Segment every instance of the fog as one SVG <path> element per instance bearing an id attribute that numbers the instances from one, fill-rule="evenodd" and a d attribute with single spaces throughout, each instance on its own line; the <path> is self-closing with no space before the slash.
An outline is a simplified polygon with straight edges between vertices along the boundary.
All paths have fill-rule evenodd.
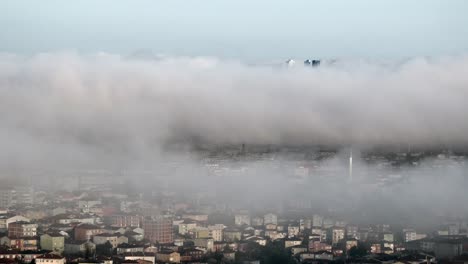
<path id="1" fill-rule="evenodd" d="M 17 141 L 27 144 L 13 144 L 16 152 L 29 143 L 47 144 L 47 149 L 75 144 L 79 148 L 92 148 L 136 152 L 169 142 L 194 141 L 213 143 L 278 144 L 379 144 L 392 143 L 431 144 L 468 144 L 468 124 L 465 120 L 468 77 L 468 57 L 456 57 L 433 59 L 418 58 L 394 65 L 361 61 L 345 61 L 312 69 L 299 66 L 290 69 L 261 66 L 248 66 L 236 61 L 224 61 L 213 58 L 162 58 L 158 60 L 131 59 L 110 54 L 81 55 L 73 53 L 51 53 L 27 57 L 4 55 L 0 56 L 1 131 L 13 138 L 2 135 L 2 141 L 12 142 Z"/>
<path id="2" fill-rule="evenodd" d="M 421 160 L 418 166 L 400 168 L 397 174 L 403 179 L 390 187 L 378 187 L 378 176 L 396 174 L 391 168 L 378 168 L 359 159 L 357 149 L 355 161 L 355 180 L 348 182 L 347 148 L 368 149 L 374 146 L 410 146 L 418 148 L 454 148 L 468 146 L 468 124 L 466 120 L 468 92 L 468 57 L 416 58 L 397 63 L 356 60 L 323 61 L 319 68 L 310 68 L 299 65 L 289 68 L 280 64 L 266 65 L 249 65 L 236 61 L 205 57 L 160 57 L 147 59 L 108 54 L 81 54 L 70 52 L 40 54 L 28 57 L 12 54 L 0 54 L 0 167 L 3 178 L 37 175 L 44 171 L 89 170 L 94 169 L 115 170 L 136 169 L 156 171 L 157 181 L 182 189 L 205 189 L 234 200 L 237 194 L 241 204 L 251 199 L 271 203 L 277 198 L 298 197 L 312 202 L 310 208 L 332 206 L 362 213 L 375 212 L 374 218 L 387 218 L 388 214 L 378 214 L 377 208 L 413 213 L 420 209 L 432 215 L 460 211 L 465 214 L 467 207 L 460 201 L 467 201 L 464 162 Z M 246 154 L 215 161 L 217 168 L 231 168 L 220 175 L 208 173 L 204 161 L 206 155 L 196 151 L 201 146 L 239 146 L 243 144 L 270 146 L 332 146 L 343 153 L 312 165 L 275 154 L 263 159 L 250 160 Z M 297 166 L 306 166 L 313 178 L 296 181 L 288 178 Z M 313 168 L 331 168 L 333 176 L 323 180 Z M 174 162 L 182 167 L 161 173 L 161 163 Z"/>

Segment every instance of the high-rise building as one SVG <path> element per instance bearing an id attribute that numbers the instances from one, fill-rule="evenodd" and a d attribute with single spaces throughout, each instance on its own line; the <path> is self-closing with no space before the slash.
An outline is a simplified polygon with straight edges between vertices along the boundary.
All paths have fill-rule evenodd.
<path id="1" fill-rule="evenodd" d="M 292 59 L 288 59 L 286 62 L 287 67 L 293 67 L 295 63 L 296 62 Z"/>
<path id="2" fill-rule="evenodd" d="M 13 198 L 13 193 L 11 189 L 7 188 L 3 189 L 0 189 L 0 208 L 6 209 L 7 208 L 11 206 L 12 206 Z"/>
<path id="3" fill-rule="evenodd" d="M 323 216 L 315 214 L 313 216 L 312 222 L 312 226 L 315 227 L 322 227 L 323 223 Z"/>
<path id="4" fill-rule="evenodd" d="M 314 60 L 308 59 L 304 61 L 304 66 L 309 67 L 316 67 L 320 66 L 320 62 L 322 61 L 318 60 Z"/>
<path id="5" fill-rule="evenodd" d="M 173 243 L 173 237 L 172 220 L 168 218 L 160 217 L 155 219 L 147 219 L 143 220 L 142 226 L 144 231 L 144 235 L 146 239 L 153 243 Z"/>
<path id="6" fill-rule="evenodd" d="M 349 181 L 352 181 L 353 179 L 353 163 L 352 152 L 352 148 L 350 149 L 349 164 Z"/>
<path id="7" fill-rule="evenodd" d="M 242 225 L 250 225 L 250 216 L 247 214 L 236 214 L 235 217 L 235 225 L 241 226 Z"/>
<path id="8" fill-rule="evenodd" d="M 30 205 L 34 203 L 34 189 L 30 186 L 16 186 L 14 189 L 15 196 L 16 200 L 16 204 L 21 205 Z"/>

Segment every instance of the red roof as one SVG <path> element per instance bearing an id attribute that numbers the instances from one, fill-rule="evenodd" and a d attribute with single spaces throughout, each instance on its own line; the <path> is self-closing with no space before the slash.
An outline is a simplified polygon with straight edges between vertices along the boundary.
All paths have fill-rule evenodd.
<path id="1" fill-rule="evenodd" d="M 64 257 L 54 254 L 43 254 L 45 255 L 38 256 L 37 259 L 63 259 Z"/>

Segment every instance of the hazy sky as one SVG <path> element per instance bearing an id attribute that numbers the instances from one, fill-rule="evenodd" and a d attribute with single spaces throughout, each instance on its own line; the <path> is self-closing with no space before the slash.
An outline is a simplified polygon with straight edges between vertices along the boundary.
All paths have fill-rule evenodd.
<path id="1" fill-rule="evenodd" d="M 128 54 L 140 49 L 147 49 L 157 53 L 172 55 L 209 55 L 245 59 L 281 59 L 289 57 L 381 57 L 434 56 L 466 53 L 468 45 L 468 1 L 444 0 L 410 1 L 406 0 L 380 1 L 373 0 L 365 1 L 242 1 L 177 1 L 35 1 L 5 0 L 0 2 L 0 52 L 24 53 L 29 54 L 46 51 L 75 50 L 82 52 L 102 51 L 115 53 Z"/>

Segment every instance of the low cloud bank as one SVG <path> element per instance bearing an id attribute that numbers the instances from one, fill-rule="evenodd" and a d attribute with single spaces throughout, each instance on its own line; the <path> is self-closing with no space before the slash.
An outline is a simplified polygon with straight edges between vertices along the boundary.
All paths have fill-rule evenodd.
<path id="1" fill-rule="evenodd" d="M 6 54 L 0 55 L 0 143 L 3 149 L 1 159 L 4 166 L 40 166 L 52 163 L 79 166 L 91 163 L 104 164 L 150 160 L 160 155 L 162 146 L 175 143 L 186 144 L 200 143 L 217 144 L 340 145 L 407 144 L 426 146 L 458 146 L 468 144 L 468 124 L 466 120 L 468 91 L 468 56 L 431 59 L 417 58 L 398 65 L 387 65 L 357 61 L 338 62 L 333 64 L 322 63 L 319 68 L 295 67 L 249 66 L 236 61 L 225 61 L 214 58 L 163 57 L 155 60 L 133 59 L 111 54 L 44 53 L 29 57 Z"/>

